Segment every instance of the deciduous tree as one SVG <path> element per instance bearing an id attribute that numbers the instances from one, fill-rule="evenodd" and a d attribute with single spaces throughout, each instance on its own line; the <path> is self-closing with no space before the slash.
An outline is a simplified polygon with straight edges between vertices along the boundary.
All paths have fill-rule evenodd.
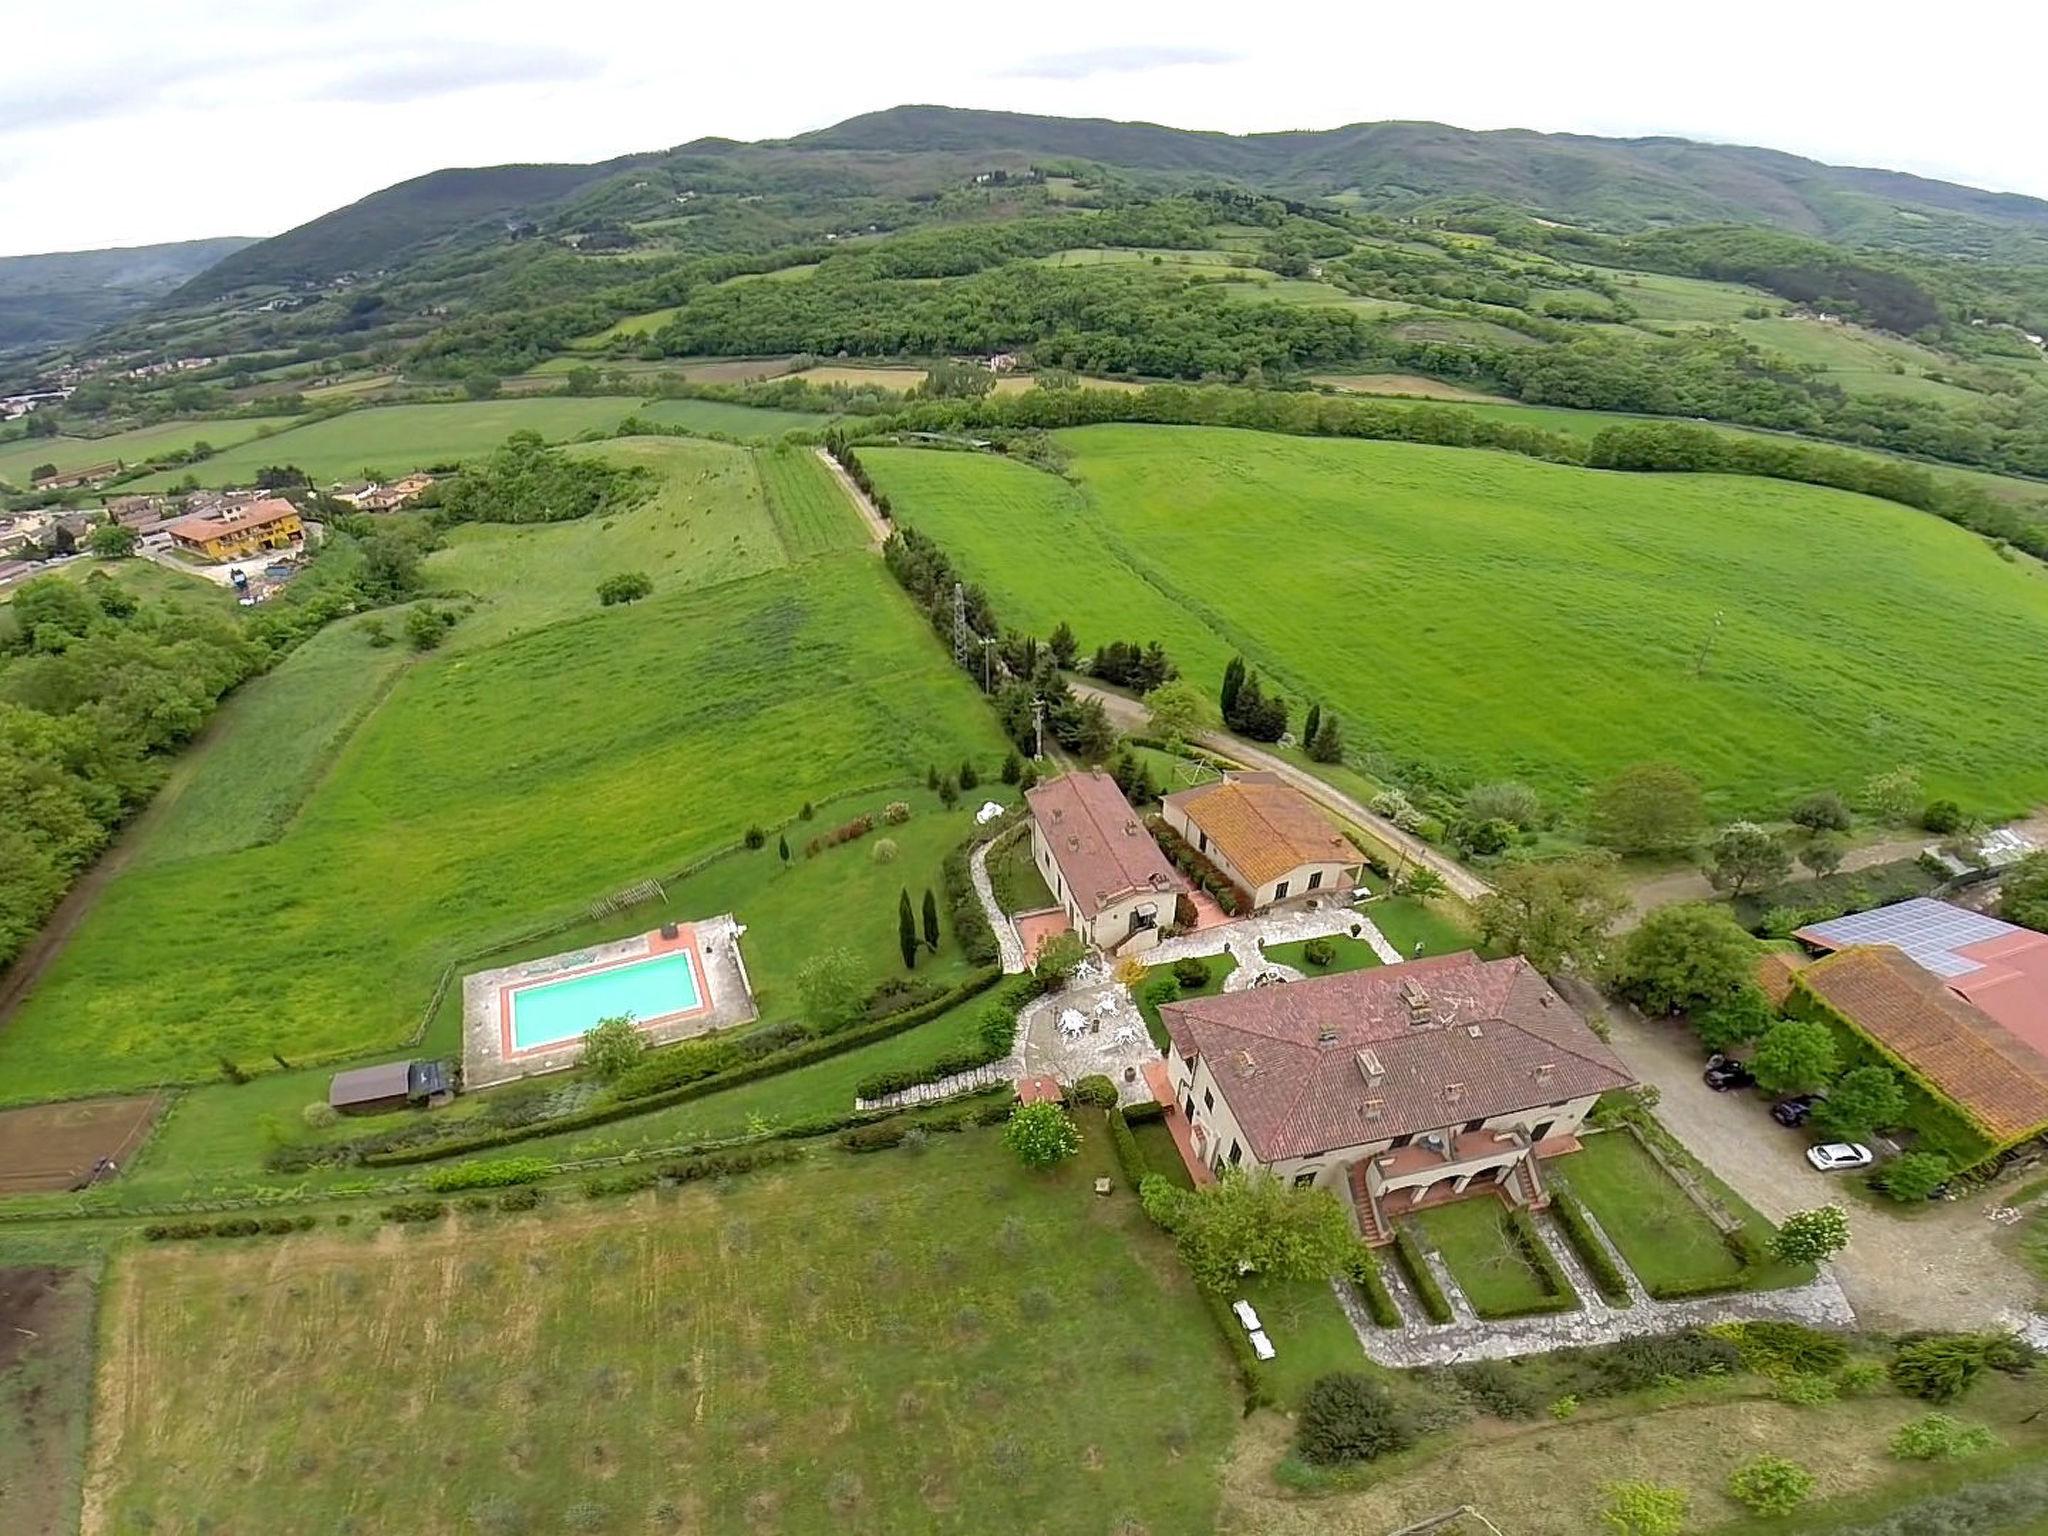
<path id="1" fill-rule="evenodd" d="M 1824 1135 L 1837 1140 L 1858 1141 L 1899 1122 L 1908 1109 L 1906 1095 L 1897 1075 L 1889 1067 L 1874 1064 L 1851 1069 L 1834 1082 L 1812 1113 L 1812 1124 Z"/>
<path id="2" fill-rule="evenodd" d="M 1189 742 L 1214 729 L 1220 720 L 1217 709 L 1208 696 L 1191 679 L 1179 678 L 1163 683 L 1146 695 L 1144 701 L 1149 713 L 1149 729 L 1152 735 L 1167 741 Z"/>
<path id="3" fill-rule="evenodd" d="M 1731 999 L 1752 977 L 1757 951 L 1754 940 L 1721 908 L 1703 904 L 1681 904 L 1654 911 L 1627 937 L 1617 970 L 1622 991 L 1648 1013 L 1660 1015 L 1709 1008 Z"/>
<path id="4" fill-rule="evenodd" d="M 846 1026 L 859 1016 L 865 995 L 865 975 L 859 962 L 849 949 L 838 947 L 814 955 L 801 966 L 797 975 L 797 986 L 812 1033 L 830 1033 Z"/>
<path id="5" fill-rule="evenodd" d="M 1690 849 L 1698 840 L 1705 821 L 1704 803 L 1698 784 L 1681 768 L 1669 762 L 1651 762 L 1630 767 L 1597 790 L 1588 825 L 1594 840 L 1623 854 L 1672 853 Z"/>
<path id="6" fill-rule="evenodd" d="M 1521 953 L 1542 971 L 1574 970 L 1586 973 L 1598 971 L 1605 956 L 1608 929 L 1627 908 L 1628 899 L 1610 854 L 1577 859 L 1505 864 L 1494 878 L 1492 892 L 1477 904 L 1480 932 L 1490 947 Z"/>
<path id="7" fill-rule="evenodd" d="M 603 1018 L 584 1033 L 581 1064 L 602 1082 L 613 1082 L 638 1061 L 644 1048 L 645 1038 L 628 1015 Z"/>
<path id="8" fill-rule="evenodd" d="M 1845 1211 L 1839 1206 L 1829 1205 L 1790 1214 L 1784 1219 L 1772 1241 L 1772 1251 L 1782 1260 L 1792 1263 L 1819 1263 L 1848 1245 L 1849 1229 Z"/>
<path id="9" fill-rule="evenodd" d="M 1335 1194 L 1312 1187 L 1297 1188 L 1263 1170 L 1231 1169 L 1214 1185 L 1200 1189 L 1183 1205 L 1174 1230 L 1182 1255 L 1197 1283 L 1213 1291 L 1223 1291 L 1249 1272 L 1274 1280 L 1322 1280 L 1339 1271 L 1355 1240 L 1348 1215 Z"/>
<path id="10" fill-rule="evenodd" d="M 1792 859 L 1779 839 L 1755 822 L 1736 822 L 1723 829 L 1709 846 L 1708 878 L 1717 890 L 1726 891 L 1733 897 L 1780 882 L 1789 874 Z"/>
<path id="11" fill-rule="evenodd" d="M 1801 1093 L 1814 1091 L 1825 1085 L 1837 1071 L 1837 1057 L 1832 1034 L 1825 1024 L 1789 1018 L 1772 1025 L 1759 1042 L 1750 1065 L 1759 1085 L 1772 1093 Z"/>
<path id="12" fill-rule="evenodd" d="M 1062 1106 L 1048 1099 L 1018 1106 L 1007 1122 L 1002 1137 L 1004 1144 L 1028 1167 L 1041 1170 L 1050 1168 L 1076 1155 L 1080 1145 L 1080 1132 Z"/>

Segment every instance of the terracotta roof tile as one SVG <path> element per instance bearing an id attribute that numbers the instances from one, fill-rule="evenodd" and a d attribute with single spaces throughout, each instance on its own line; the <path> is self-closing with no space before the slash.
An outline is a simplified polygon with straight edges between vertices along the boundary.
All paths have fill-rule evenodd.
<path id="1" fill-rule="evenodd" d="M 1489 961 L 1464 953 L 1168 1004 L 1159 1011 L 1175 1047 L 1184 1056 L 1205 1058 L 1259 1160 L 1271 1162 L 1543 1107 L 1632 1084 L 1628 1069 L 1527 961 L 1519 957 Z"/>
<path id="2" fill-rule="evenodd" d="M 1799 973 L 1796 985 L 1824 1002 L 1963 1109 L 1979 1128 L 2003 1145 L 2048 1126 L 2048 1061 L 1998 1022 L 1892 946 L 1858 946 L 1824 957 Z"/>
<path id="3" fill-rule="evenodd" d="M 212 516 L 186 517 L 170 524 L 168 531 L 175 535 L 198 541 L 213 539 L 257 528 L 300 515 L 297 507 L 284 498 L 267 498 Z"/>
<path id="4" fill-rule="evenodd" d="M 1365 856 L 1300 792 L 1269 773 L 1239 775 L 1171 794 L 1166 803 L 1182 810 L 1239 873 L 1253 885 L 1262 885 L 1308 863 L 1358 864 Z"/>
<path id="5" fill-rule="evenodd" d="M 1774 951 L 1764 955 L 1758 960 L 1755 970 L 1755 979 L 1775 1007 L 1782 1009 L 1792 989 L 1792 979 L 1807 963 L 1803 956 L 1781 951 Z"/>
<path id="6" fill-rule="evenodd" d="M 1027 791 L 1027 802 L 1072 898 L 1089 919 L 1123 898 L 1142 892 L 1177 893 L 1187 889 L 1186 883 L 1155 842 L 1110 775 L 1098 772 L 1072 772 Z"/>

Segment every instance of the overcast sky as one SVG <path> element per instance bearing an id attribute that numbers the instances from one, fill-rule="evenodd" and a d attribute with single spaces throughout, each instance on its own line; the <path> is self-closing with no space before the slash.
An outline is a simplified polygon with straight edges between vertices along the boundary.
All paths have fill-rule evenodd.
<path id="1" fill-rule="evenodd" d="M 0 255 L 280 231 L 394 182 L 441 167 L 525 160 L 588 161 L 711 135 L 783 137 L 905 101 L 1142 120 L 1244 133 L 1392 118 L 1617 135 L 1662 133 L 1786 149 L 1834 162 L 1882 166 L 2048 197 L 2038 72 L 2048 52 L 2048 8 L 2022 0 L 1921 6 L 1732 0 L 1711 7 L 1612 3 L 1255 6 L 1034 0 L 1032 4 L 706 4 L 676 0 L 0 0 Z"/>

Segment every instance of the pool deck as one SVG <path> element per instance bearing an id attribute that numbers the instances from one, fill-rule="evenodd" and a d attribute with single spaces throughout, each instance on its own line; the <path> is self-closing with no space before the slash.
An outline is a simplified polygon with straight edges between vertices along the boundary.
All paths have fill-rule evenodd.
<path id="1" fill-rule="evenodd" d="M 649 1046 L 662 1045 L 750 1022 L 758 1016 L 739 946 L 743 929 L 729 913 L 708 919 L 676 924 L 674 936 L 654 931 L 553 956 L 472 974 L 464 978 L 464 1087 L 473 1090 L 573 1066 L 583 1052 L 580 1036 L 521 1050 L 512 1046 L 510 994 L 516 990 L 549 980 L 567 978 L 684 949 L 694 954 L 702 997 L 698 1008 L 642 1026 Z"/>

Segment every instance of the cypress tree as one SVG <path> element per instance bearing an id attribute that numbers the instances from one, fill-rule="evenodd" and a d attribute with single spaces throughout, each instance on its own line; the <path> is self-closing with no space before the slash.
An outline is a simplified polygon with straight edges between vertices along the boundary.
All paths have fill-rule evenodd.
<path id="1" fill-rule="evenodd" d="M 899 947 L 904 965 L 908 969 L 914 969 L 918 951 L 919 942 L 916 922 L 907 888 L 900 891 L 899 904 Z"/>
<path id="2" fill-rule="evenodd" d="M 778 852 L 782 863 L 786 865 L 790 862 L 791 856 L 786 834 L 779 836 Z"/>
<path id="3" fill-rule="evenodd" d="M 1302 744 L 1311 750 L 1319 729 L 1321 717 L 1321 707 L 1319 703 L 1311 703 L 1305 719 L 1302 732 Z"/>
<path id="4" fill-rule="evenodd" d="M 926 946 L 935 953 L 939 945 L 940 933 L 938 908 L 933 890 L 929 886 L 923 894 L 922 911 L 923 932 Z"/>
<path id="5" fill-rule="evenodd" d="M 1247 674 L 1242 656 L 1234 656 L 1228 664 L 1223 675 L 1220 696 L 1221 713 L 1226 724 L 1234 724 L 1236 705 Z"/>

